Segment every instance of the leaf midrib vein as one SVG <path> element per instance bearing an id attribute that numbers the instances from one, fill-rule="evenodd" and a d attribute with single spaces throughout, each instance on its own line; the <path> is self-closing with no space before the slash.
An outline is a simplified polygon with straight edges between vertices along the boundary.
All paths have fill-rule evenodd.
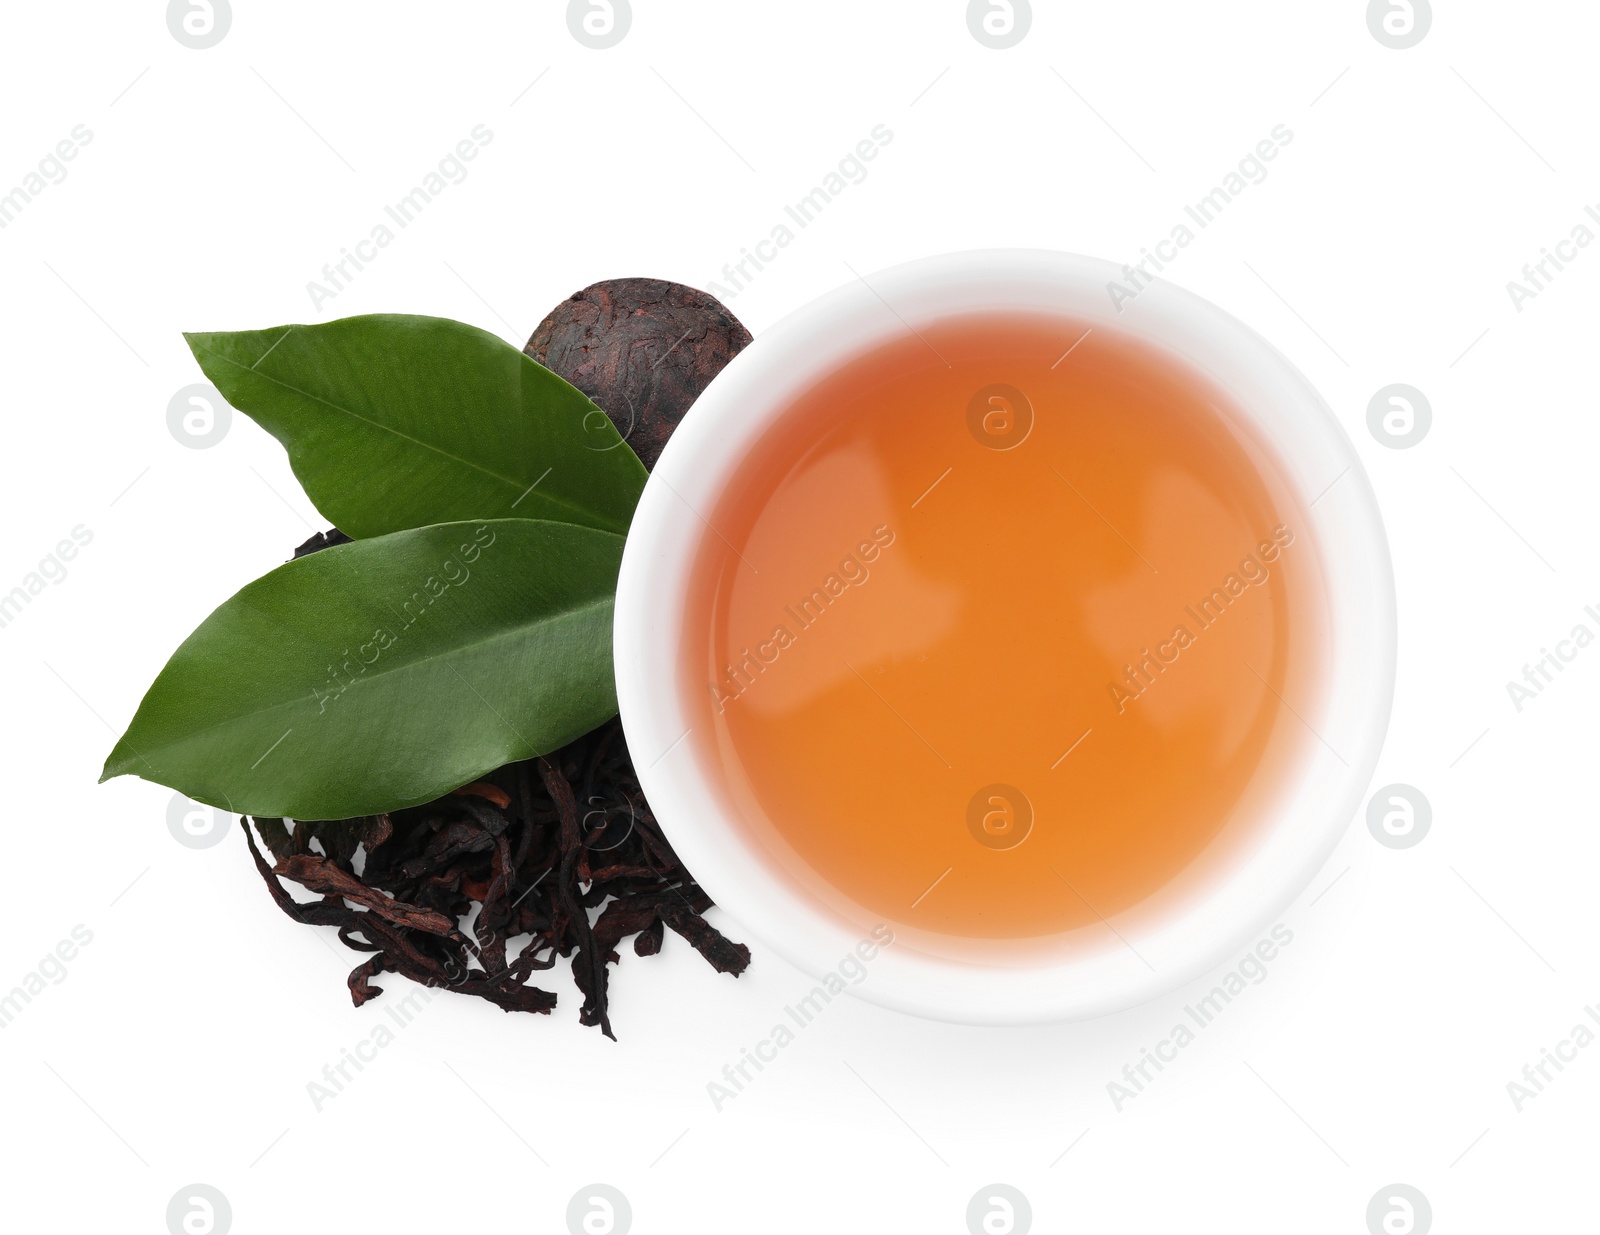
<path id="1" fill-rule="evenodd" d="M 613 593 L 551 612 L 536 623 L 526 623 L 484 638 L 461 644 L 411 660 L 394 664 L 370 676 L 364 675 L 356 681 L 376 681 L 386 675 L 419 667 L 440 659 L 513 638 L 525 632 L 532 626 L 547 626 L 557 624 L 615 602 Z M 305 703 L 303 696 L 295 695 L 188 731 L 150 747 L 155 752 L 168 750 L 177 744 L 190 742 L 216 731 L 256 717 L 263 716 Z"/>
<path id="2" fill-rule="evenodd" d="M 219 362 L 265 380 L 279 387 L 371 427 L 384 431 L 471 470 L 477 471 L 517 492 L 519 501 L 531 491 L 532 486 L 522 486 L 520 481 L 504 476 L 481 464 L 460 457 L 438 446 L 315 394 L 300 388 L 278 377 L 208 349 L 207 354 Z M 604 520 L 603 531 L 617 526 L 615 520 L 575 502 L 546 491 L 535 495 L 542 501 L 587 517 L 589 521 Z M 268 353 L 298 328 L 292 327 L 274 343 Z"/>

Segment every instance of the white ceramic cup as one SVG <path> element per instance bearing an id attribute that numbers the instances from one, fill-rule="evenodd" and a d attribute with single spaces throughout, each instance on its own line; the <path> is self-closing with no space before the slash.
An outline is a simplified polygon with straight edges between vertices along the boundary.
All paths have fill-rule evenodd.
<path id="1" fill-rule="evenodd" d="M 679 675 L 689 583 L 709 512 L 752 447 L 800 393 L 863 352 L 941 319 L 987 311 L 1048 312 L 1135 337 L 1193 365 L 1228 393 L 1298 495 L 1321 561 L 1327 600 L 1327 679 L 1318 711 L 1301 719 L 1317 734 L 1255 835 L 1178 915 L 1140 927 L 1119 946 L 990 964 L 963 961 L 900 941 L 875 952 L 865 979 L 846 988 L 876 1003 L 934 1018 L 980 1024 L 1016 1024 L 1075 1019 L 1129 1008 L 1179 987 L 1248 950 L 1323 866 L 1364 797 L 1385 736 L 1394 688 L 1395 600 L 1388 545 L 1373 493 L 1352 444 L 1314 388 L 1275 348 L 1223 309 L 1161 280 L 1117 307 L 1107 287 L 1128 282 L 1121 269 L 1101 259 L 1043 251 L 1003 250 L 964 253 L 915 261 L 846 285 L 801 309 L 760 335 L 717 376 L 675 431 L 643 493 L 626 545 L 616 599 L 614 644 L 617 687 L 623 725 L 644 792 L 681 860 L 751 941 L 821 980 L 862 942 L 862 930 L 829 912 L 754 849 L 750 831 L 730 816 L 715 768 L 690 732 L 697 711 L 683 695 Z"/>

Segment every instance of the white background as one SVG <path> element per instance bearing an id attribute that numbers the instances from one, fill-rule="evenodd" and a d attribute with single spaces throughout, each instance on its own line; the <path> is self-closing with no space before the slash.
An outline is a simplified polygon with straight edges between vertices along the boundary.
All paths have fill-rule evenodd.
<path id="1" fill-rule="evenodd" d="M 94 540 L 1 635 L 6 831 L 0 993 L 82 924 L 94 940 L 0 1035 L 4 1207 L 8 1230 L 161 1231 L 174 1192 L 203 1181 L 228 1196 L 236 1232 L 489 1229 L 556 1233 L 579 1186 L 606 1181 L 631 1198 L 635 1231 L 962 1231 L 973 1192 L 996 1181 L 1022 1189 L 1039 1231 L 1363 1232 L 1373 1193 L 1398 1181 L 1424 1191 L 1439 1232 L 1580 1229 L 1591 1197 L 1600 1048 L 1585 1049 L 1518 1113 L 1505 1087 L 1596 1004 L 1594 709 L 1600 649 L 1588 649 L 1519 714 L 1505 686 L 1600 603 L 1593 547 L 1596 410 L 1591 378 L 1599 245 L 1517 312 L 1505 286 L 1600 203 L 1592 77 L 1600 10 L 1582 3 L 1448 3 L 1414 49 L 1380 46 L 1358 0 L 1037 4 L 1030 34 L 1006 52 L 979 45 L 957 0 L 751 4 L 637 0 L 631 33 L 610 51 L 579 45 L 557 0 L 445 4 L 237 0 L 229 36 L 200 52 L 170 36 L 159 1 L 8 5 L 0 59 L 0 194 L 81 123 L 94 140 L 0 235 L 0 357 L 5 376 L 2 592 L 81 523 Z M 381 310 L 453 315 L 521 343 L 554 302 L 598 278 L 649 274 L 707 287 L 879 123 L 894 142 L 731 306 L 754 332 L 858 271 L 955 249 L 1023 244 L 1135 260 L 1279 123 L 1295 141 L 1167 273 L 1263 331 L 1321 388 L 1373 476 L 1393 543 L 1401 619 L 1398 702 L 1374 787 L 1407 781 L 1432 801 L 1433 831 L 1408 851 L 1380 847 L 1361 820 L 1284 919 L 1295 939 L 1252 988 L 1119 1113 L 1105 1086 L 1168 1031 L 1201 986 L 1099 1023 L 1004 1032 L 938 1025 L 839 1000 L 719 1113 L 705 1087 L 812 984 L 762 948 L 743 979 L 715 975 L 674 936 L 658 959 L 625 958 L 613 975 L 615 1044 L 580 1026 L 568 978 L 553 1017 L 509 1016 L 474 999 L 438 998 L 320 1114 L 306 1085 L 373 1030 L 406 981 L 357 1012 L 342 979 L 357 958 L 272 907 L 237 835 L 206 851 L 180 847 L 166 827 L 170 790 L 128 778 L 96 787 L 102 759 L 171 649 L 216 605 L 320 526 L 275 443 L 241 415 L 215 448 L 187 449 L 167 431 L 167 401 L 199 376 L 179 331 L 251 328 Z M 448 191 L 336 300 L 314 309 L 306 288 L 479 123 L 495 140 Z M 1393 451 L 1367 432 L 1367 400 L 1392 381 L 1425 391 L 1435 422 L 1420 446 Z"/>

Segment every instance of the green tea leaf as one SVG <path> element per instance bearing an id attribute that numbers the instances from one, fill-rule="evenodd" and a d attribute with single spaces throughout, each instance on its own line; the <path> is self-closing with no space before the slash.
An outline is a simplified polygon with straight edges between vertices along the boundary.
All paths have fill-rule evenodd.
<path id="1" fill-rule="evenodd" d="M 233 406 L 256 420 L 286 447 L 294 472 L 318 510 L 337 527 L 358 539 L 446 521 L 512 517 L 553 520 L 625 533 L 648 473 L 606 415 L 577 389 L 498 337 L 459 322 L 422 316 L 368 315 L 316 325 L 293 325 L 258 331 L 185 335 L 203 371 Z"/>
<path id="2" fill-rule="evenodd" d="M 341 819 L 427 802 L 503 764 L 554 750 L 616 714 L 612 658 L 612 609 L 624 538 L 616 534 L 557 522 L 513 519 L 439 524 L 325 549 L 279 567 L 227 600 L 179 647 L 145 696 L 129 728 L 107 760 L 102 779 L 133 773 L 232 812 L 306 819 Z"/>

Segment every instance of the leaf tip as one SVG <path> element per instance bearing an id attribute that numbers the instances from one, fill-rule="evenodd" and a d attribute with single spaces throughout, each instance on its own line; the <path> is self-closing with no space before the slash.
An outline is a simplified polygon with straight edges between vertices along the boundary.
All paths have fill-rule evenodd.
<path id="1" fill-rule="evenodd" d="M 153 772 L 154 768 L 144 756 L 127 744 L 127 734 L 123 735 L 106 758 L 100 775 L 96 783 L 101 784 L 118 777 L 126 775 L 146 775 L 140 770 L 141 766 Z"/>
<path id="2" fill-rule="evenodd" d="M 106 758 L 100 775 L 96 783 L 102 784 L 113 778 L 126 774 L 128 770 L 126 757 L 122 755 L 120 742 Z"/>
<path id="3" fill-rule="evenodd" d="M 182 336 L 195 359 L 203 364 L 205 353 L 210 350 L 210 342 L 217 337 L 216 332 L 206 332 L 184 331 Z"/>

